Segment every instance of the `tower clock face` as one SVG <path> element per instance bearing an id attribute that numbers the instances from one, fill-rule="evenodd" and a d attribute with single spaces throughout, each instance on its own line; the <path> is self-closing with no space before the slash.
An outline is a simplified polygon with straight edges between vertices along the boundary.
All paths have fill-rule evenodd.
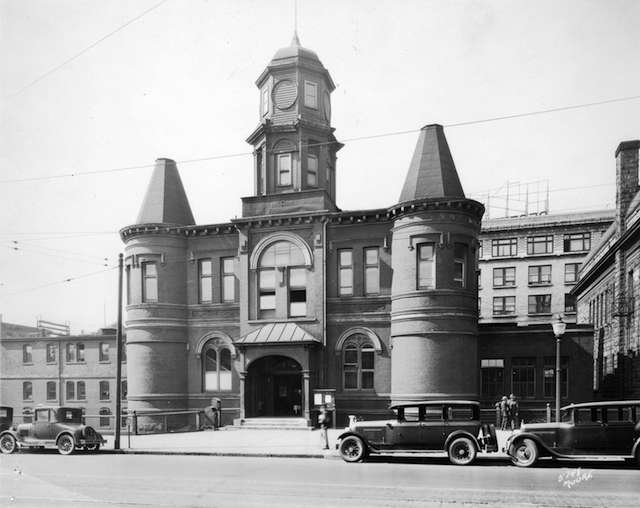
<path id="1" fill-rule="evenodd" d="M 324 92 L 323 102 L 323 106 L 325 119 L 330 122 L 331 116 L 331 110 L 330 97 L 328 92 Z"/>
<path id="2" fill-rule="evenodd" d="M 287 79 L 283 79 L 275 84 L 273 92 L 274 102 L 277 108 L 281 110 L 288 109 L 295 103 L 297 96 L 297 87 L 294 81 Z"/>

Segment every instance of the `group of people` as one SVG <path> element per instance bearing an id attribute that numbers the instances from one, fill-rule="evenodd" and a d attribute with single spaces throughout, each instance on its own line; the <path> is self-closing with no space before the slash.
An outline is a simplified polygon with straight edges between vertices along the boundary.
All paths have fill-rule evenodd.
<path id="1" fill-rule="evenodd" d="M 508 426 L 512 431 L 518 426 L 518 415 L 519 405 L 513 392 L 509 397 L 505 396 L 494 405 L 498 409 L 499 421 L 499 426 L 501 430 L 506 430 Z"/>

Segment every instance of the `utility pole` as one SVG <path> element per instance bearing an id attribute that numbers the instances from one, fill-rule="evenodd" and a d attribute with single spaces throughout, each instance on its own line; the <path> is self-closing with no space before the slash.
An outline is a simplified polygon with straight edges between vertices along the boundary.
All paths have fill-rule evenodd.
<path id="1" fill-rule="evenodd" d="M 116 373 L 116 397 L 115 420 L 115 428 L 114 449 L 120 450 L 120 425 L 121 403 L 122 362 L 122 306 L 123 270 L 123 254 L 119 253 L 118 278 L 117 328 L 116 335 L 116 356 L 117 360 Z"/>

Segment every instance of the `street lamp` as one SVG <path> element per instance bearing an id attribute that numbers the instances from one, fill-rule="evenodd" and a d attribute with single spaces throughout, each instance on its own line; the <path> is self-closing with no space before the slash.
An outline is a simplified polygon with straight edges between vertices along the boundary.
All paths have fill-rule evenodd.
<path id="1" fill-rule="evenodd" d="M 555 387 L 555 412 L 556 410 L 555 419 L 556 423 L 559 423 L 560 419 L 560 368 L 560 340 L 566 329 L 566 324 L 562 320 L 562 316 L 558 315 L 556 320 L 552 324 L 553 332 L 556 338 L 556 352 Z"/>

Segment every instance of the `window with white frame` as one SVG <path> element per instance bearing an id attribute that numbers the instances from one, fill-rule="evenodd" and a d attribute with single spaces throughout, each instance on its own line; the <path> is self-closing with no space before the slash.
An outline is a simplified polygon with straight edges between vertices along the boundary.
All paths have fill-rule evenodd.
<path id="1" fill-rule="evenodd" d="M 82 400 L 86 400 L 86 389 L 84 381 L 67 381 L 66 384 L 66 393 L 65 391 L 67 401 Z"/>
<path id="2" fill-rule="evenodd" d="M 212 303 L 213 299 L 213 283 L 212 260 L 207 258 L 198 260 L 198 276 L 199 284 L 198 289 L 199 303 Z"/>
<path id="3" fill-rule="evenodd" d="M 552 265 L 537 265 L 533 266 L 528 266 L 528 285 L 532 286 L 541 285 L 547 285 L 551 284 Z"/>
<path id="4" fill-rule="evenodd" d="M 544 294 L 542 295 L 528 295 L 528 314 L 551 314 L 551 294 Z"/>
<path id="5" fill-rule="evenodd" d="M 375 356 L 375 350 L 370 340 L 366 336 L 359 334 L 355 334 L 346 340 L 343 347 L 343 388 L 346 390 L 369 390 L 374 388 Z"/>
<path id="6" fill-rule="evenodd" d="M 502 239 L 493 239 L 491 244 L 492 246 L 492 257 L 502 257 L 517 256 L 517 238 L 504 238 Z"/>
<path id="7" fill-rule="evenodd" d="M 466 244 L 458 243 L 454 243 L 454 271 L 453 278 L 454 286 L 464 288 L 466 287 L 467 259 L 467 251 L 468 249 Z"/>
<path id="8" fill-rule="evenodd" d="M 318 105 L 318 87 L 317 83 L 305 80 L 304 85 L 304 105 L 310 108 L 317 109 Z"/>
<path id="9" fill-rule="evenodd" d="M 66 362 L 68 363 L 85 362 L 85 347 L 83 343 L 66 343 Z"/>
<path id="10" fill-rule="evenodd" d="M 269 86 L 265 85 L 262 90 L 261 93 L 261 114 L 262 116 L 266 116 L 269 112 L 270 105 L 269 96 Z"/>
<path id="11" fill-rule="evenodd" d="M 418 289 L 431 289 L 435 287 L 435 243 L 430 242 L 428 243 L 421 243 L 417 245 L 417 285 Z"/>
<path id="12" fill-rule="evenodd" d="M 516 267 L 500 267 L 493 269 L 493 288 L 514 287 L 516 284 Z"/>
<path id="13" fill-rule="evenodd" d="M 276 155 L 277 174 L 278 182 L 279 186 L 292 186 L 292 153 L 282 153 Z"/>
<path id="14" fill-rule="evenodd" d="M 307 154 L 307 187 L 316 187 L 318 184 L 318 156 L 314 154 Z"/>
<path id="15" fill-rule="evenodd" d="M 227 257 L 225 258 L 221 258 L 221 275 L 222 285 L 221 289 L 223 302 L 235 302 L 235 282 L 234 259 L 233 257 Z"/>
<path id="16" fill-rule="evenodd" d="M 99 384 L 99 398 L 101 401 L 105 401 L 110 400 L 110 386 L 109 381 L 104 380 L 106 381 L 100 381 Z"/>
<path id="17" fill-rule="evenodd" d="M 380 294 L 380 278 L 379 255 L 379 247 L 369 247 L 364 249 L 364 270 L 365 292 L 366 295 Z"/>
<path id="18" fill-rule="evenodd" d="M 31 381 L 26 381 L 24 382 L 23 383 L 23 400 L 26 401 L 33 401 L 33 386 Z"/>
<path id="19" fill-rule="evenodd" d="M 101 342 L 99 346 L 99 361 L 102 362 L 108 362 L 110 359 L 110 348 L 109 343 L 103 342 Z"/>
<path id="20" fill-rule="evenodd" d="M 158 280 L 157 263 L 151 261 L 141 262 L 143 288 L 142 301 L 147 303 L 150 302 L 158 302 Z"/>
<path id="21" fill-rule="evenodd" d="M 493 316 L 511 315 L 515 314 L 515 296 L 498 296 L 493 298 Z"/>
<path id="22" fill-rule="evenodd" d="M 232 389 L 231 351 L 217 340 L 207 342 L 203 350 L 203 371 L 204 375 L 203 384 L 204 391 L 228 391 Z"/>
<path id="23" fill-rule="evenodd" d="M 57 386 L 55 381 L 48 381 L 46 384 L 46 400 L 49 401 L 53 401 L 57 399 Z"/>
<path id="24" fill-rule="evenodd" d="M 590 250 L 591 244 L 591 232 L 585 232 L 579 233 L 565 234 L 563 240 L 563 252 L 577 252 L 586 251 Z"/>
<path id="25" fill-rule="evenodd" d="M 565 263 L 564 282 L 567 283 L 574 283 L 578 281 L 579 272 L 582 265 L 582 263 Z"/>
<path id="26" fill-rule="evenodd" d="M 33 363 L 32 345 L 30 344 L 25 344 L 22 346 L 23 358 L 23 363 L 25 364 L 29 364 Z"/>
<path id="27" fill-rule="evenodd" d="M 531 255 L 540 254 L 553 253 L 553 235 L 544 235 L 540 236 L 527 237 L 527 254 Z"/>
<path id="28" fill-rule="evenodd" d="M 111 414 L 111 410 L 109 408 L 103 407 L 104 408 L 100 408 L 99 413 L 100 416 L 99 421 L 99 425 L 101 428 L 110 427 Z"/>
<path id="29" fill-rule="evenodd" d="M 338 292 L 340 296 L 353 296 L 353 256 L 352 249 L 338 249 Z"/>
<path id="30" fill-rule="evenodd" d="M 57 344 L 47 344 L 46 349 L 46 362 L 49 363 L 57 363 L 57 357 L 58 349 Z"/>
<path id="31" fill-rule="evenodd" d="M 258 269 L 259 313 L 261 319 L 276 317 L 281 318 L 305 316 L 307 311 L 307 271 L 303 251 L 296 245 L 288 241 L 278 241 L 266 248 L 261 254 Z"/>

